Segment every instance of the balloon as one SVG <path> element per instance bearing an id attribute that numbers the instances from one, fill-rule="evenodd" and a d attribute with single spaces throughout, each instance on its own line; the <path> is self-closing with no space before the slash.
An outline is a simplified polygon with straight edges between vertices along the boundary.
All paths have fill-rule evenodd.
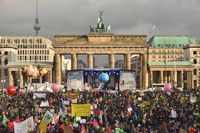
<path id="1" fill-rule="evenodd" d="M 56 93 L 60 91 L 60 85 L 56 84 L 53 84 L 52 87 L 53 92 Z"/>
<path id="2" fill-rule="evenodd" d="M 108 82 L 109 80 L 109 75 L 106 73 L 102 72 L 99 76 L 99 80 L 104 83 Z"/>
<path id="3" fill-rule="evenodd" d="M 38 67 L 33 67 L 34 69 L 34 74 L 31 76 L 35 77 L 39 76 L 39 72 L 37 68 Z"/>
<path id="4" fill-rule="evenodd" d="M 7 90 L 8 94 L 11 95 L 11 96 L 16 94 L 16 87 L 12 85 L 8 87 Z"/>
<path id="5" fill-rule="evenodd" d="M 171 91 L 172 86 L 170 85 L 172 84 L 166 83 L 164 87 L 164 90 L 167 92 Z"/>
<path id="6" fill-rule="evenodd" d="M 26 72 L 27 72 L 27 70 L 28 66 L 25 66 L 23 71 Z"/>
<path id="7" fill-rule="evenodd" d="M 30 65 L 27 69 L 27 75 L 29 76 L 33 76 L 35 72 L 35 69 L 31 66 Z"/>
<path id="8" fill-rule="evenodd" d="M 44 75 L 48 72 L 46 68 L 42 68 L 40 72 L 41 72 L 42 75 Z"/>

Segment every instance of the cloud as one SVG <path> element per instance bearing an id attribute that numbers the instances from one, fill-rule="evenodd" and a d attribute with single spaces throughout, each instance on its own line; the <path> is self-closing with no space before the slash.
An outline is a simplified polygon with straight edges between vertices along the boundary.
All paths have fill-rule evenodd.
<path id="1" fill-rule="evenodd" d="M 114 33 L 119 34 L 148 34 L 149 30 L 153 25 L 157 25 L 156 26 L 155 34 L 172 35 L 176 34 L 180 34 L 198 37 L 200 36 L 200 30 L 198 30 L 200 19 L 200 4 L 199 0 L 108 0 L 102 0 L 98 1 L 92 0 L 39 0 L 39 13 L 40 23 L 42 27 L 40 34 L 46 36 L 51 36 L 52 39 L 55 34 L 88 34 L 90 25 L 95 25 L 98 15 L 98 11 L 104 11 L 103 18 L 105 24 L 110 24 Z M 35 0 L 0 0 L 0 35 L 34 35 L 33 27 L 35 15 Z"/>

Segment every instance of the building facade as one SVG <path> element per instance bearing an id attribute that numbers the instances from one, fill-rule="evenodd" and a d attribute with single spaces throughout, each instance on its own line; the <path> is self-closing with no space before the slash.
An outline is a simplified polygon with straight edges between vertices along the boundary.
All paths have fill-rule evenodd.
<path id="1" fill-rule="evenodd" d="M 36 36 L 0 36 L 0 46 L 5 46 L 5 53 L 9 52 L 10 54 L 10 59 L 6 64 L 6 70 L 8 74 L 8 81 L 9 85 L 14 85 L 23 87 L 26 83 L 31 82 L 29 83 L 38 82 L 52 82 L 52 71 L 54 55 L 54 50 L 52 46 L 52 42 L 48 39 L 44 37 Z M 25 66 L 27 65 L 33 65 L 47 68 L 48 72 L 45 76 L 36 78 L 35 79 L 31 78 L 28 81 L 26 75 L 21 70 Z M 15 47 L 13 48 L 12 49 L 10 53 L 8 47 Z M 3 50 L 3 48 L 0 49 Z"/>
<path id="2" fill-rule="evenodd" d="M 149 82 L 149 86 L 155 85 L 163 85 L 166 83 L 172 83 L 174 86 L 184 88 L 189 88 L 194 87 L 193 80 L 192 82 L 193 72 L 193 64 L 189 60 L 185 60 L 184 57 L 184 50 L 183 48 L 190 44 L 190 38 L 185 36 L 170 36 L 172 37 L 166 36 L 153 36 L 148 42 L 149 46 L 148 51 L 148 64 Z"/>
<path id="3" fill-rule="evenodd" d="M 185 47 L 184 48 L 184 59 L 187 60 L 191 61 L 193 64 L 193 78 L 192 76 L 193 84 L 194 88 L 198 87 L 200 84 L 200 39 L 198 38 L 190 38 L 190 44 L 189 44 Z"/>

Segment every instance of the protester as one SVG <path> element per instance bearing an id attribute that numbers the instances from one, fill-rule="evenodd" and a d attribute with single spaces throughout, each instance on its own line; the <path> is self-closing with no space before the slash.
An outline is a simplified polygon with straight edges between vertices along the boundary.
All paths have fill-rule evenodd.
<path id="1" fill-rule="evenodd" d="M 124 133 L 122 132 L 133 133 L 145 132 L 149 133 L 153 132 L 164 133 L 182 133 L 186 132 L 193 133 L 191 132 L 197 133 L 199 130 L 197 126 L 198 118 L 194 115 L 197 110 L 197 102 L 190 102 L 190 97 L 196 95 L 196 90 L 190 91 L 190 96 L 187 97 L 182 91 L 176 91 L 169 93 L 162 91 L 133 92 L 130 91 L 100 91 L 98 90 L 91 92 L 86 91 L 82 92 L 69 91 L 65 93 L 52 93 L 42 92 L 47 95 L 35 94 L 35 92 L 26 93 L 18 92 L 16 95 L 12 96 L 7 95 L 5 91 L 0 97 L 1 102 L 0 105 L 0 110 L 1 114 L 0 119 L 0 133 L 14 132 L 14 122 L 19 123 L 33 116 L 35 125 L 35 130 L 31 132 L 37 131 L 47 110 L 53 113 L 52 117 L 46 129 L 48 133 L 63 133 L 67 130 L 71 130 L 76 133 L 115 133 Z M 71 115 L 71 103 L 84 104 L 89 103 L 91 106 L 91 117 L 81 117 L 81 119 L 77 119 L 77 116 L 73 117 Z M 48 101 L 48 106 L 43 105 L 41 106 L 41 101 Z"/>

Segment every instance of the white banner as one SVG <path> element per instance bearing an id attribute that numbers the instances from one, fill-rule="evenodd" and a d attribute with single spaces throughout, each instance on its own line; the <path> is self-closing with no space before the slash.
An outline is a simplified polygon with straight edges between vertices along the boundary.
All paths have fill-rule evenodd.
<path id="1" fill-rule="evenodd" d="M 33 97 L 40 98 L 46 98 L 46 93 L 33 93 Z"/>
<path id="2" fill-rule="evenodd" d="M 15 123 L 14 121 L 14 133 L 25 133 L 30 132 L 34 130 L 34 125 L 33 116 L 30 117 L 24 121 L 19 123 Z"/>
<path id="3" fill-rule="evenodd" d="M 48 107 L 49 105 L 48 101 L 41 101 L 40 107 Z"/>

